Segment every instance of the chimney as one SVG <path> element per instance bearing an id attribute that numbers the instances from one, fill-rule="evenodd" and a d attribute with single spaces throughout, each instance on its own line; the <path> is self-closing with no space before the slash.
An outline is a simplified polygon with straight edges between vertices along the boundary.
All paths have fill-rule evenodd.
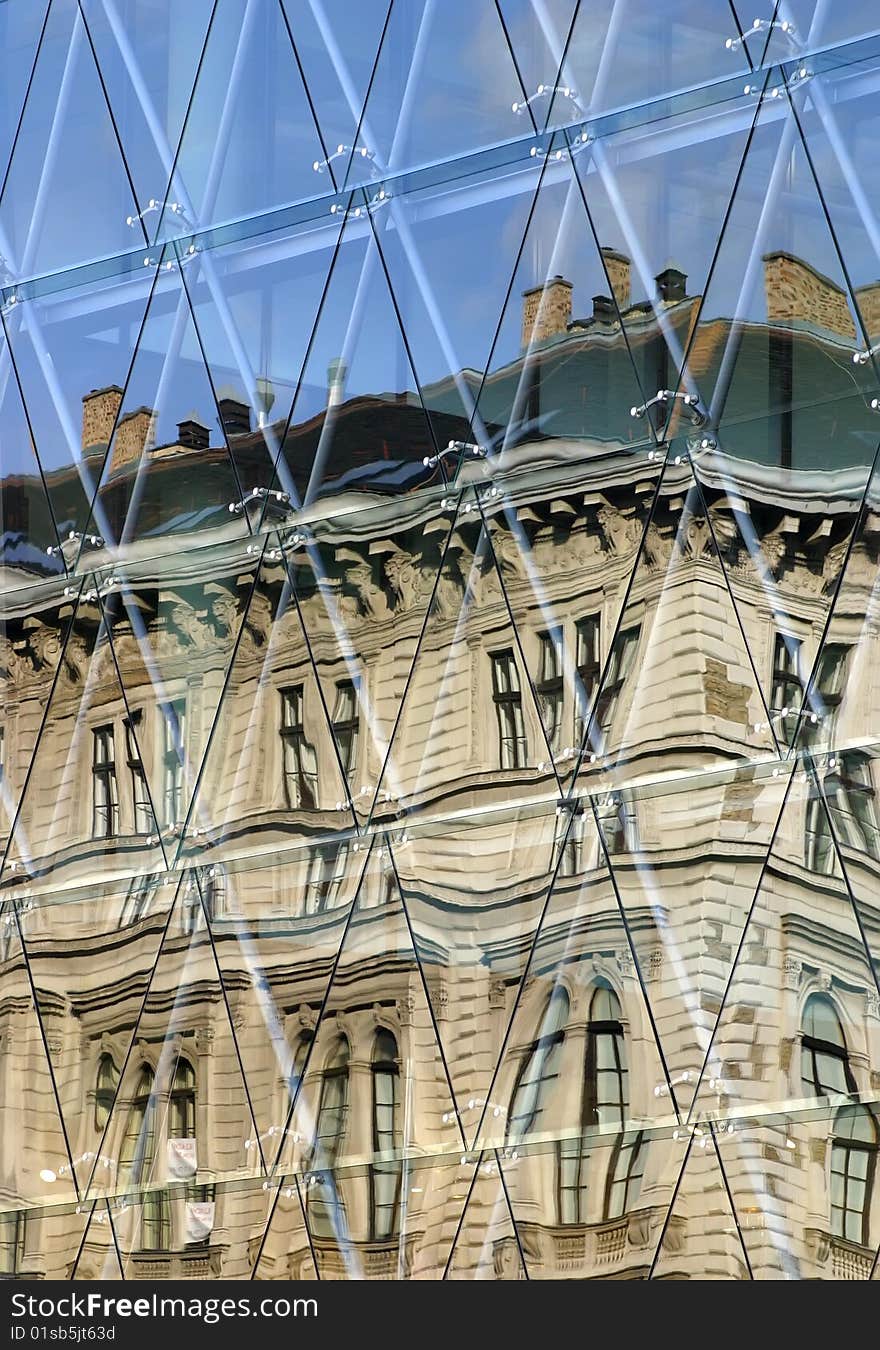
<path id="1" fill-rule="evenodd" d="M 220 425 L 227 436 L 247 434 L 251 431 L 251 420 L 250 407 L 236 397 L 227 396 L 219 398 L 218 405 L 220 416 Z"/>
<path id="2" fill-rule="evenodd" d="M 196 450 L 204 450 L 208 448 L 210 439 L 209 429 L 199 422 L 194 415 L 178 424 L 178 443 L 185 448 Z"/>
<path id="3" fill-rule="evenodd" d="M 604 247 L 600 249 L 608 275 L 614 298 L 621 313 L 631 306 L 631 261 L 629 257 L 609 247 Z"/>
<path id="4" fill-rule="evenodd" d="M 523 292 L 522 334 L 522 348 L 527 349 L 532 342 L 542 342 L 565 332 L 572 315 L 572 284 L 558 274 L 541 286 L 535 287 Z"/>
<path id="5" fill-rule="evenodd" d="M 606 324 L 617 322 L 619 317 L 616 305 L 610 297 L 602 295 L 593 296 L 593 319 Z"/>
<path id="6" fill-rule="evenodd" d="M 83 397 L 82 438 L 82 450 L 99 446 L 105 447 L 109 444 L 123 397 L 123 390 L 115 385 L 93 391 Z"/>
<path id="7" fill-rule="evenodd" d="M 687 276 L 674 266 L 668 266 L 655 277 L 658 298 L 662 303 L 672 304 L 685 299 L 687 295 Z"/>
<path id="8" fill-rule="evenodd" d="M 763 256 L 764 280 L 768 323 L 790 324 L 794 321 L 804 321 L 851 340 L 855 340 L 856 330 L 844 290 L 833 281 L 817 271 L 804 261 L 786 252 L 778 251 Z"/>
<path id="9" fill-rule="evenodd" d="M 118 422 L 114 438 L 110 464 L 111 472 L 131 463 L 139 460 L 144 450 L 152 448 L 154 441 L 156 414 L 154 410 L 146 407 L 141 407 L 124 415 Z"/>
<path id="10" fill-rule="evenodd" d="M 345 384 L 348 372 L 348 368 L 343 358 L 335 358 L 329 362 L 327 375 L 328 387 L 328 408 L 339 405 L 344 400 Z"/>

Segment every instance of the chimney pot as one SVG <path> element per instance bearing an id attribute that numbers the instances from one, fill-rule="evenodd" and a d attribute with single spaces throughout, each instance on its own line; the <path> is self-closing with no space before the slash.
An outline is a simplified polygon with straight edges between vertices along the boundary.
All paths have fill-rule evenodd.
<path id="1" fill-rule="evenodd" d="M 668 266 L 655 277 L 658 297 L 663 303 L 675 303 L 685 299 L 687 295 L 687 276 L 674 266 Z"/>
<path id="2" fill-rule="evenodd" d="M 178 424 L 178 443 L 183 447 L 195 450 L 204 450 L 208 448 L 210 440 L 210 430 L 194 418 L 189 418 Z"/>
<path id="3" fill-rule="evenodd" d="M 250 409 L 246 403 L 237 398 L 228 396 L 218 399 L 218 408 L 220 415 L 220 425 L 226 435 L 235 435 L 248 434 L 251 430 L 251 416 Z"/>

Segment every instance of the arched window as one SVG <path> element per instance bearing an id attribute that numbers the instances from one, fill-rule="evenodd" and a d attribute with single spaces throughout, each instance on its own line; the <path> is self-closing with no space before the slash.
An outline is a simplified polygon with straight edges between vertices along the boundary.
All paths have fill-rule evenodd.
<path id="1" fill-rule="evenodd" d="M 181 1060 L 177 1067 L 171 1088 L 169 1120 L 169 1137 L 190 1139 L 196 1136 L 196 1113 L 195 1072 L 187 1060 Z"/>
<path id="2" fill-rule="evenodd" d="M 96 1076 L 95 1099 L 95 1110 L 94 1117 L 96 1130 L 103 1131 L 107 1123 L 115 1098 L 119 1075 L 112 1058 L 109 1054 L 103 1054 L 100 1059 Z"/>
<path id="3" fill-rule="evenodd" d="M 808 1093 L 819 1096 L 835 1094 L 852 1094 L 856 1092 L 856 1086 L 849 1066 L 846 1043 L 842 1026 L 832 1001 L 823 994 L 813 994 L 808 999 L 804 1008 L 802 1024 L 801 1074 L 804 1087 Z"/>
<path id="4" fill-rule="evenodd" d="M 834 1235 L 865 1246 L 869 1245 L 869 1210 L 878 1150 L 878 1134 L 876 1120 L 868 1107 L 860 1105 L 843 1106 L 836 1114 L 832 1141 L 830 1179 L 831 1203 L 831 1230 Z"/>
<path id="5" fill-rule="evenodd" d="M 144 1065 L 140 1073 L 129 1110 L 120 1151 L 119 1176 L 137 1187 L 158 1180 L 152 1175 L 156 1149 L 156 1123 L 157 1101 L 154 1089 L 154 1074 L 149 1066 Z M 161 1191 L 147 1191 L 143 1196 L 141 1222 L 141 1246 L 143 1250 L 166 1250 L 170 1242 L 170 1213 L 167 1195 Z"/>
<path id="6" fill-rule="evenodd" d="M 308 1216 L 313 1236 L 326 1237 L 340 1234 L 344 1223 L 343 1207 L 336 1187 L 333 1171 L 343 1147 L 347 1125 L 349 1073 L 349 1049 L 347 1039 L 340 1037 L 325 1062 L 312 1158 L 311 1176 L 307 1194 Z"/>
<path id="7" fill-rule="evenodd" d="M 390 1031 L 383 1029 L 376 1034 L 372 1063 L 373 1097 L 373 1147 L 376 1155 L 398 1153 L 400 1146 L 399 1125 L 399 1079 L 397 1042 Z M 373 1240 L 389 1239 L 395 1232 L 397 1225 L 401 1172 L 401 1159 L 395 1158 L 385 1161 L 375 1162 L 370 1169 L 370 1235 Z"/>
<path id="8" fill-rule="evenodd" d="M 616 1137 L 608 1175 L 605 1200 L 605 1218 L 618 1217 L 632 1206 L 638 1197 L 644 1164 L 641 1132 L 623 1133 L 628 1113 L 628 1071 L 622 1013 L 618 997 L 607 981 L 600 979 L 596 984 L 590 1003 L 586 1040 L 580 1137 L 561 1141 L 558 1149 L 559 1221 L 565 1224 L 584 1223 L 589 1185 L 587 1173 L 590 1156 L 596 1150 L 587 1133 L 599 1126 L 615 1128 L 621 1132 Z"/>
<path id="9" fill-rule="evenodd" d="M 513 1094 L 507 1125 L 507 1141 L 515 1145 L 539 1127 L 541 1115 L 559 1072 L 559 1065 L 570 1009 L 569 996 L 563 987 L 557 985 L 550 997 L 536 1039 L 526 1050 Z"/>

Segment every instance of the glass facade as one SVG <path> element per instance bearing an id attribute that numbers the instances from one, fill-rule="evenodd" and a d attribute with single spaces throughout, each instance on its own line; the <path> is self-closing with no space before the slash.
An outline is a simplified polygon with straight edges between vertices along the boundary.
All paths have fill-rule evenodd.
<path id="1" fill-rule="evenodd" d="M 880 1279 L 880 661 L 880 14 L 869 0 L 764 0 L 760 15 L 732 0 L 0 0 L 0 681 L 0 1276 L 57 1279 Z"/>

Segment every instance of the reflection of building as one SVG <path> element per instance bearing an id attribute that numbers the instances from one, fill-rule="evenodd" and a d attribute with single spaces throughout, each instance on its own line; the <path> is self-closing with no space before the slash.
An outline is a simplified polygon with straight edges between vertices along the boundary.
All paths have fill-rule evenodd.
<path id="1" fill-rule="evenodd" d="M 573 321 L 565 279 L 526 296 L 527 356 L 489 376 L 483 398 L 490 430 L 519 425 L 495 476 L 470 467 L 454 489 L 434 486 L 408 395 L 342 402 L 335 410 L 339 506 L 243 539 L 208 431 L 190 418 L 173 446 L 155 447 L 143 505 L 178 525 L 113 569 L 99 546 L 81 580 L 21 576 L 5 596 L 3 782 L 8 842 L 0 974 L 6 1274 L 112 1275 L 163 1276 L 292 1276 L 437 1277 L 552 1277 L 740 1277 L 752 1273 L 851 1278 L 870 1275 L 880 1233 L 876 1187 L 880 917 L 873 724 L 879 689 L 866 649 L 876 623 L 877 515 L 856 508 L 867 411 L 850 378 L 837 402 L 834 469 L 824 466 L 825 410 L 792 440 L 796 381 L 819 382 L 833 399 L 856 342 L 844 301 L 806 264 L 778 253 L 766 258 L 770 322 L 741 332 L 730 427 L 703 444 L 676 412 L 665 457 L 629 413 L 630 354 L 648 389 L 671 383 L 651 306 L 628 306 L 627 259 L 605 251 L 617 303 L 598 296 L 591 321 Z M 109 388 L 85 399 L 84 445 L 111 446 L 106 509 L 125 520 L 154 413 L 143 408 L 116 422 L 123 395 Z M 699 318 L 681 272 L 658 277 L 659 301 L 711 386 L 731 324 Z M 239 468 L 259 439 L 244 405 L 220 404 Z M 282 436 L 294 477 L 313 460 L 323 417 Z M 429 411 L 450 436 L 462 430 L 438 385 Z M 100 1199 L 76 1209 L 70 1171 Z M 601 388 L 600 411 L 578 392 Z M 360 474 L 364 501 L 344 494 Z"/>

